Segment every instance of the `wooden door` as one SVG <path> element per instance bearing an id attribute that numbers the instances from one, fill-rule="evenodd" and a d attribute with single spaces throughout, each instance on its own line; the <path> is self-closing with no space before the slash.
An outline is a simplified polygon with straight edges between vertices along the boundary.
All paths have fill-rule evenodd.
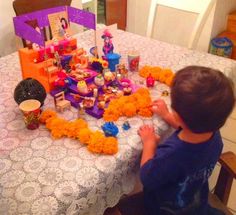
<path id="1" fill-rule="evenodd" d="M 126 30 L 127 11 L 127 0 L 105 0 L 105 13 L 106 25 L 109 25 L 117 23 L 119 29 Z"/>

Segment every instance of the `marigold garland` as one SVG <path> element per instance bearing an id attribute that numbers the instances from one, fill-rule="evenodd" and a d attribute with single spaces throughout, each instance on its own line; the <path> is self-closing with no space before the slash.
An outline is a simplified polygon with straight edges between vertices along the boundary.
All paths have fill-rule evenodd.
<path id="1" fill-rule="evenodd" d="M 83 144 L 87 145 L 88 150 L 94 153 L 98 153 L 112 155 L 117 153 L 118 151 L 118 142 L 116 138 L 112 137 L 105 137 L 105 136 L 102 132 L 98 131 L 93 131 L 88 128 L 88 126 L 87 122 L 82 119 L 78 119 L 73 121 L 68 121 L 62 118 L 59 118 L 55 112 L 51 110 L 47 110 L 43 111 L 40 118 L 40 122 L 46 125 L 46 127 L 50 130 L 53 137 L 56 138 L 67 137 L 77 139 Z"/>
<path id="2" fill-rule="evenodd" d="M 163 69 L 159 67 L 155 66 L 157 67 L 147 66 L 145 66 L 139 70 L 139 75 L 142 77 L 147 78 L 150 73 L 152 77 L 157 81 L 162 82 L 160 83 L 165 83 L 166 85 L 171 86 L 174 77 L 174 73 L 169 69 Z"/>
<path id="3" fill-rule="evenodd" d="M 106 108 L 103 117 L 103 119 L 108 122 L 113 122 L 118 120 L 120 116 L 132 117 L 138 114 L 139 115 L 146 117 L 150 117 L 152 116 L 152 112 L 150 106 L 152 101 L 151 100 L 150 94 L 148 89 L 144 88 L 140 88 L 133 94 L 129 96 L 123 96 L 117 99 L 111 101 L 107 109 Z"/>

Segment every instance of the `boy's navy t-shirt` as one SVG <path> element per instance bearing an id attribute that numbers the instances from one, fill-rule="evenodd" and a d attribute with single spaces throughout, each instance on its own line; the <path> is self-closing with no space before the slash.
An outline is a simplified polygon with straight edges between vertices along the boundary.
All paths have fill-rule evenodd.
<path id="1" fill-rule="evenodd" d="M 144 188 L 144 202 L 147 214 L 152 215 L 180 214 L 193 215 L 203 215 L 207 214 L 206 210 L 207 206 L 208 194 L 209 189 L 208 184 L 208 179 L 222 151 L 223 145 L 219 131 L 215 132 L 209 140 L 203 143 L 193 144 L 182 141 L 178 136 L 180 130 L 178 130 L 167 139 L 163 144 L 159 145 L 154 158 L 146 162 L 141 169 L 141 178 Z"/>

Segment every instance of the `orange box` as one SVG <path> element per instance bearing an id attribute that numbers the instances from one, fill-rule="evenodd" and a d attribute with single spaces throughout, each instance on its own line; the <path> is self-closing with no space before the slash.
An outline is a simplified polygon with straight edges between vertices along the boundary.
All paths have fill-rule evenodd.
<path id="1" fill-rule="evenodd" d="M 235 33 L 236 33 L 236 11 L 234 12 L 230 14 L 229 14 L 228 18 L 227 27 L 227 31 L 229 31 Z"/>
<path id="2" fill-rule="evenodd" d="M 21 48 L 23 49 L 19 49 L 18 54 L 19 52 L 19 56 L 23 79 L 31 77 L 39 81 L 44 87 L 46 91 L 46 92 L 50 92 L 54 88 L 53 84 L 57 77 L 56 73 L 58 72 L 57 68 L 53 66 L 53 59 L 51 58 L 39 63 L 35 63 L 35 60 L 39 58 L 39 52 L 35 51 L 36 50 L 25 48 Z M 77 45 L 77 41 L 74 37 L 69 43 L 69 47 L 76 47 Z M 52 41 L 48 41 L 47 44 L 48 45 L 52 44 Z M 71 51 L 72 53 L 76 51 Z"/>

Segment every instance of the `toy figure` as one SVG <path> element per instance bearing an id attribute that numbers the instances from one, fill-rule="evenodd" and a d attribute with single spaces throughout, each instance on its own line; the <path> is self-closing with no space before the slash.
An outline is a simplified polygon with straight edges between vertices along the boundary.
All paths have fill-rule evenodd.
<path id="1" fill-rule="evenodd" d="M 94 79 L 94 83 L 98 86 L 103 86 L 105 83 L 105 81 L 102 75 L 100 74 L 101 75 L 97 75 Z"/>
<path id="2" fill-rule="evenodd" d="M 125 131 L 130 129 L 131 128 L 129 122 L 127 121 L 123 123 L 122 127 Z"/>
<path id="3" fill-rule="evenodd" d="M 83 80 L 79 81 L 78 80 L 77 88 L 79 92 L 83 94 L 87 94 L 88 92 L 88 88 L 86 82 Z"/>
<path id="4" fill-rule="evenodd" d="M 165 89 L 162 93 L 163 98 L 164 97 L 169 96 L 169 92 L 166 90 Z"/>
<path id="5" fill-rule="evenodd" d="M 110 53 L 113 53 L 114 48 L 111 38 L 113 38 L 111 34 L 107 28 L 103 33 L 102 38 L 103 40 L 104 38 L 104 43 L 103 50 L 104 56 L 105 56 Z"/>
<path id="6" fill-rule="evenodd" d="M 149 75 L 146 79 L 146 83 L 147 87 L 154 87 L 155 81 L 155 80 L 151 74 L 149 74 Z"/>
<path id="7" fill-rule="evenodd" d="M 112 122 L 107 122 L 101 126 L 102 130 L 104 131 L 105 135 L 105 136 L 109 137 L 107 136 L 112 136 L 116 137 L 119 132 L 119 130 L 117 126 Z"/>

